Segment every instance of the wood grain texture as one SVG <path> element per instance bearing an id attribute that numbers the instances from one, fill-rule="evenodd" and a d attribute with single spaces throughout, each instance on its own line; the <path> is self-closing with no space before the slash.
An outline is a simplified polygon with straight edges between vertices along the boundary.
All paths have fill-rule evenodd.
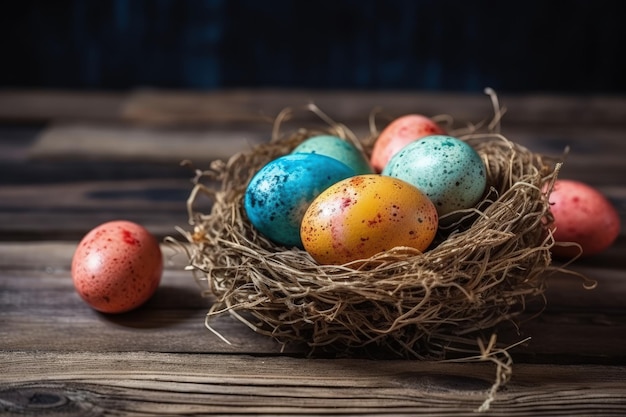
<path id="1" fill-rule="evenodd" d="M 76 181 L 48 184 L 25 184 L 0 187 L 0 197 L 4 214 L 0 219 L 0 240 L 15 239 L 79 239 L 88 231 L 97 225 L 106 221 L 118 219 L 125 219 L 141 223 L 159 237 L 176 233 L 175 227 L 187 225 L 186 200 L 192 187 L 189 177 L 178 179 L 154 179 L 109 181 L 105 180 L 85 182 Z"/>
<path id="2" fill-rule="evenodd" d="M 121 162 L 136 161 L 158 162 L 176 164 L 183 160 L 189 159 L 207 164 L 214 159 L 227 159 L 236 153 L 249 149 L 260 142 L 268 140 L 271 134 L 271 124 L 267 124 L 265 133 L 261 130 L 249 130 L 183 129 L 167 130 L 123 125 L 93 124 L 54 124 L 44 130 L 30 150 L 30 157 L 38 159 L 75 160 L 105 160 Z"/>
<path id="3" fill-rule="evenodd" d="M 428 362 L 345 360 L 309 360 L 284 357 L 255 357 L 249 356 L 136 353 L 16 353 L 0 353 L 0 409 L 7 415 L 37 415 L 44 412 L 65 416 L 127 415 L 131 416 L 160 415 L 416 415 L 440 416 L 454 414 L 471 415 L 483 402 L 492 383 L 494 368 L 486 364 L 463 364 Z M 626 368 L 620 367 L 586 366 L 522 365 L 516 367 L 513 379 L 490 406 L 489 416 L 534 415 L 568 416 L 575 415 L 620 415 L 626 413 Z"/>
<path id="4" fill-rule="evenodd" d="M 213 301 L 212 297 L 204 298 L 191 273 L 184 270 L 187 261 L 183 253 L 168 245 L 163 245 L 166 262 L 166 268 L 161 285 L 152 299 L 140 309 L 121 315 L 106 315 L 95 312 L 80 300 L 73 287 L 69 271 L 72 256 L 77 242 L 46 242 L 0 243 L 0 309 L 3 321 L 0 327 L 0 349 L 24 351 L 41 350 L 61 352 L 72 351 L 122 352 L 129 351 L 270 354 L 287 353 L 300 356 L 310 354 L 306 346 L 290 345 L 285 348 L 270 338 L 257 334 L 235 319 L 227 315 L 211 320 L 211 326 L 230 341 L 230 346 L 204 328 L 205 315 Z M 577 267 L 578 272 L 589 274 L 594 270 L 599 284 L 595 290 L 585 290 L 579 278 L 567 275 L 557 275 L 552 278 L 547 296 L 548 303 L 541 315 L 525 322 L 517 329 L 505 323 L 499 329 L 501 344 L 513 344 L 529 336 L 531 341 L 512 350 L 516 362 L 626 364 L 626 315 L 623 311 L 623 296 L 626 286 L 622 270 L 601 269 L 589 267 Z M 530 304 L 528 310 L 529 317 L 543 308 L 543 304 Z"/>
<path id="5" fill-rule="evenodd" d="M 126 94 L 111 92 L 100 92 L 90 91 L 84 92 L 57 90 L 30 90 L 8 89 L 0 91 L 0 119 L 10 122 L 47 122 L 51 120 L 114 120 L 119 119 L 126 101 Z"/>
<path id="6" fill-rule="evenodd" d="M 190 272 L 185 270 L 186 258 L 163 243 L 166 262 L 162 283 L 153 298 L 138 310 L 118 315 L 97 314 L 80 299 L 73 287 L 69 269 L 73 252 L 80 238 L 98 223 L 122 217 L 143 224 L 158 237 L 177 236 L 176 226 L 187 226 L 186 202 L 194 170 L 178 165 L 182 156 L 193 160 L 201 170 L 212 160 L 248 145 L 235 139 L 246 136 L 260 142 L 269 136 L 272 118 L 284 107 L 314 101 L 335 120 L 348 123 L 356 132 L 367 132 L 367 113 L 378 105 L 390 116 L 407 112 L 446 113 L 471 121 L 491 117 L 491 107 L 486 96 L 401 92 L 229 91 L 208 93 L 143 91 L 129 93 L 34 92 L 0 91 L 0 415 L 100 416 L 107 415 L 153 416 L 172 415 L 475 415 L 495 377 L 495 366 L 485 363 L 450 363 L 355 357 L 338 359 L 298 344 L 285 347 L 227 315 L 211 320 L 212 327 L 232 343 L 228 345 L 204 327 L 204 320 L 213 298 L 203 297 Z M 592 258 L 579 260 L 570 268 L 597 282 L 595 290 L 584 290 L 582 278 L 558 272 L 550 277 L 545 305 L 534 300 L 527 305 L 528 317 L 542 313 L 516 327 L 507 322 L 498 327 L 498 340 L 505 346 L 530 338 L 509 351 L 514 361 L 512 380 L 498 393 L 487 415 L 588 416 L 626 415 L 626 235 L 623 228 L 613 247 Z M 626 97 L 507 96 L 500 99 L 509 109 L 502 127 L 505 136 L 535 151 L 558 157 L 570 146 L 561 176 L 582 180 L 599 188 L 614 204 L 626 225 L 626 140 Z M 212 202 L 201 200 L 197 208 L 207 213 Z M 321 122 L 309 113 L 300 121 Z"/>
<path id="7" fill-rule="evenodd" d="M 184 270 L 187 261 L 182 254 L 166 245 L 162 248 L 166 263 L 166 269 L 156 294 L 141 308 L 124 314 L 108 315 L 96 312 L 81 300 L 74 289 L 69 270 L 73 253 L 78 242 L 37 242 L 39 243 L 0 244 L 0 310 L 2 318 L 0 329 L 0 349 L 20 350 L 75 351 L 140 351 L 216 353 L 231 352 L 278 354 L 282 347 L 271 339 L 256 334 L 242 324 L 228 316 L 212 321 L 212 326 L 218 331 L 228 335 L 231 345 L 226 344 L 204 328 L 204 320 L 212 299 L 202 297 L 201 291 L 190 272 Z"/>
<path id="8" fill-rule="evenodd" d="M 0 240 L 12 237 L 42 239 L 56 237 L 60 239 L 76 239 L 96 224 L 110 219 L 124 217 L 144 224 L 161 236 L 172 232 L 174 226 L 186 224 L 185 201 L 191 190 L 192 168 L 179 166 L 182 159 L 190 159 L 198 169 L 207 169 L 212 159 L 226 159 L 227 152 L 245 149 L 249 145 L 238 141 L 215 148 L 211 143 L 219 143 L 220 131 L 228 138 L 247 138 L 258 143 L 263 135 L 269 135 L 269 125 L 257 130 L 245 126 L 239 130 L 196 129 L 179 148 L 172 146 L 190 130 L 169 128 L 163 131 L 119 125 L 105 127 L 98 123 L 90 125 L 53 125 L 43 130 L 31 141 L 5 146 L 13 156 L 0 157 L 5 184 L 0 190 L 1 209 L 6 215 L 0 217 Z M 560 158 L 567 146 L 571 147 L 560 177 L 582 180 L 596 187 L 614 203 L 622 218 L 626 220 L 626 165 L 622 162 L 626 151 L 626 142 L 620 139 L 626 130 L 615 127 L 598 126 L 585 128 L 554 126 L 507 127 L 503 133 L 515 141 L 535 151 Z M 87 142 L 72 149 L 74 128 Z M 118 136 L 125 138 L 108 142 L 103 136 L 108 137 Z M 204 133 L 210 138 L 204 143 Z"/>
<path id="9" fill-rule="evenodd" d="M 274 90 L 256 90 L 252 93 L 246 90 L 234 90 L 205 93 L 172 91 L 145 90 L 135 92 L 125 104 L 123 113 L 126 118 L 146 123 L 166 124 L 175 123 L 194 123 L 214 121 L 227 122 L 257 122 L 272 119 L 285 108 L 304 108 L 308 103 L 313 103 L 338 121 L 365 121 L 375 108 L 393 117 L 408 113 L 416 112 L 431 116 L 441 114 L 448 114 L 463 122 L 475 122 L 492 117 L 492 106 L 488 97 L 483 95 L 416 91 L 338 91 L 290 90 L 278 92 Z M 501 95 L 500 100 L 507 109 L 507 122 L 513 124 L 586 124 L 624 125 L 626 113 L 624 97 L 596 96 L 578 97 L 551 95 L 518 95 Z"/>
<path id="10" fill-rule="evenodd" d="M 492 107 L 488 98 L 483 95 L 419 91 L 391 91 L 261 90 L 223 90 L 204 92 L 145 89 L 130 93 L 10 90 L 0 90 L 0 120 L 29 122 L 72 121 L 113 121 L 126 120 L 138 123 L 160 125 L 256 123 L 266 123 L 287 107 L 303 107 L 310 103 L 314 103 L 338 121 L 365 121 L 372 110 L 378 107 L 393 117 L 410 112 L 420 112 L 427 115 L 450 114 L 460 121 L 475 122 L 492 116 Z M 626 99 L 621 96 L 590 96 L 502 94 L 499 101 L 508 109 L 506 119 L 509 124 L 564 125 L 611 125 L 624 126 L 626 119 Z"/>

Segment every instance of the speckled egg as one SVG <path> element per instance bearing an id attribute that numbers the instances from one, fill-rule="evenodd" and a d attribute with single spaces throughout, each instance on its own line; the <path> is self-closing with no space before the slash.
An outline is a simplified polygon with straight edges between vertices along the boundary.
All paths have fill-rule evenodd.
<path id="1" fill-rule="evenodd" d="M 158 242 L 152 234 L 142 226 L 132 222 L 119 220 L 105 223 L 94 228 L 83 237 L 74 253 L 71 266 L 71 274 L 75 288 L 82 299 L 94 309 L 106 313 L 121 313 L 137 308 L 148 300 L 154 293 L 159 285 L 163 269 L 162 253 Z"/>
<path id="2" fill-rule="evenodd" d="M 355 174 L 368 174 L 374 172 L 368 159 L 362 151 L 357 148 L 354 144 L 337 136 L 329 135 L 319 135 L 308 138 L 295 148 L 291 153 L 315 153 L 331 157 L 338 160 L 354 170 Z"/>
<path id="3" fill-rule="evenodd" d="M 589 185 L 579 181 L 561 179 L 556 181 L 553 189 L 549 196 L 550 209 L 554 219 L 552 226 L 554 239 L 558 244 L 552 247 L 552 252 L 555 256 L 563 258 L 570 258 L 579 254 L 579 247 L 562 245 L 565 242 L 573 242 L 579 244 L 582 249 L 582 256 L 589 256 L 597 254 L 607 249 L 616 239 L 620 233 L 621 225 L 619 214 L 610 201 L 601 193 Z"/>
<path id="4" fill-rule="evenodd" d="M 355 175 L 354 171 L 349 167 L 336 159 L 323 155 L 312 153 L 296 153 L 282 156 L 270 162 L 259 170 L 249 183 L 244 196 L 244 207 L 248 218 L 254 227 L 266 237 L 275 243 L 288 247 L 302 247 L 299 231 L 302 218 L 306 210 L 315 197 L 331 185 L 341 180 Z"/>
<path id="5" fill-rule="evenodd" d="M 433 135 L 408 144 L 389 161 L 382 174 L 402 179 L 414 185 L 427 195 L 434 203 L 440 217 L 457 210 L 470 208 L 480 201 L 486 187 L 486 171 L 483 161 L 475 150 L 468 144 L 454 137 L 443 135 Z"/>
<path id="6" fill-rule="evenodd" d="M 308 208 L 303 218 L 300 232 L 305 249 L 319 264 L 342 264 L 357 260 L 368 258 L 378 253 L 400 246 L 412 247 L 424 252 L 433 241 L 438 227 L 438 215 L 432 202 L 414 186 L 402 180 L 375 174 L 354 176 L 334 184 L 319 195 Z"/>
<path id="7" fill-rule="evenodd" d="M 405 146 L 414 141 L 430 135 L 445 134 L 444 129 L 431 119 L 425 116 L 418 114 L 410 114 L 397 118 L 384 128 L 375 142 L 372 151 L 370 161 L 376 172 L 381 172 L 387 164 L 390 159 Z"/>

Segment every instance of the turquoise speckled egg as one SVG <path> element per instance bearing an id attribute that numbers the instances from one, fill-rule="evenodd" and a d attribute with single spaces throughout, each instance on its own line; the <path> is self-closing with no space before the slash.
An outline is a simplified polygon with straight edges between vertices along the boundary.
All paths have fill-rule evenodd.
<path id="1" fill-rule="evenodd" d="M 313 136 L 307 139 L 295 148 L 291 153 L 314 153 L 328 156 L 338 160 L 355 170 L 355 174 L 370 174 L 374 172 L 367 157 L 353 144 L 347 140 L 341 138 L 337 136 L 329 135 Z"/>
<path id="2" fill-rule="evenodd" d="M 302 153 L 285 155 L 271 161 L 259 170 L 248 184 L 244 197 L 244 208 L 249 220 L 255 228 L 274 243 L 288 247 L 303 247 L 300 237 L 300 225 L 305 212 L 313 200 L 323 191 L 336 182 L 355 175 L 354 170 L 336 159 L 323 155 L 311 153 Z"/>
<path id="3" fill-rule="evenodd" d="M 440 217 L 457 210 L 470 208 L 480 201 L 486 187 L 486 171 L 483 161 L 475 150 L 465 142 L 453 137 L 445 135 L 432 135 L 410 143 L 393 156 L 383 170 L 382 174 L 402 179 L 414 185 L 428 196 L 434 204 Z"/>

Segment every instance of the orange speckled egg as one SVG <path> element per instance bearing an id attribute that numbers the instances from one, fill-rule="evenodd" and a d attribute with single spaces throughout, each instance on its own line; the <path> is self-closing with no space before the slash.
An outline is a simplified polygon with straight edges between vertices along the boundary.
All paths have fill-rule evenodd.
<path id="1" fill-rule="evenodd" d="M 338 182 L 323 191 L 311 204 L 304 215 L 300 232 L 304 248 L 319 264 L 343 264 L 356 260 L 368 258 L 376 254 L 398 246 L 412 247 L 421 251 L 426 250 L 435 237 L 438 225 L 438 217 L 436 209 L 432 202 L 416 187 L 400 179 L 372 174 L 355 176 Z"/>
<path id="2" fill-rule="evenodd" d="M 142 226 L 128 221 L 116 220 L 99 225 L 85 235 L 76 249 L 72 260 L 71 271 L 74 285 L 81 298 L 94 309 L 106 313 L 119 313 L 128 311 L 138 307 L 148 300 L 155 292 L 160 282 L 163 269 L 162 253 L 158 242 L 154 236 Z"/>
<path id="3" fill-rule="evenodd" d="M 416 140 L 427 136 L 439 134 L 444 134 L 445 132 L 436 122 L 425 116 L 417 114 L 409 114 L 398 118 L 392 121 L 380 134 L 374 144 L 370 160 L 372 166 L 378 172 L 382 171 L 391 157 L 401 150 L 406 145 Z"/>
<path id="4" fill-rule="evenodd" d="M 553 189 L 549 196 L 550 208 L 554 218 L 553 229 L 553 236 L 556 242 L 576 242 L 582 247 L 582 256 L 590 256 L 601 252 L 608 248 L 616 239 L 620 232 L 620 218 L 616 209 L 604 195 L 589 185 L 579 181 L 562 179 L 556 181 Z M 563 258 L 571 258 L 579 253 L 579 248 L 572 246 L 562 246 L 558 245 L 552 247 L 552 252 L 555 256 Z"/>

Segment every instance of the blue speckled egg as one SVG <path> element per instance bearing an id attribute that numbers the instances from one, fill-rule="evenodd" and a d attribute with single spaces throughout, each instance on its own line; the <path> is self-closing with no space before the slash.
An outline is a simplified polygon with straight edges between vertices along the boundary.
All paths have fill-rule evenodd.
<path id="1" fill-rule="evenodd" d="M 337 136 L 329 135 L 319 135 L 308 138 L 294 149 L 291 153 L 315 153 L 328 156 L 338 160 L 355 170 L 355 174 L 372 174 L 374 171 L 367 157 L 352 143 Z"/>
<path id="2" fill-rule="evenodd" d="M 355 175 L 354 170 L 336 159 L 323 155 L 311 153 L 300 153 L 281 156 L 267 164 L 258 171 L 248 184 L 244 197 L 244 207 L 248 218 L 255 228 L 274 243 L 288 247 L 303 247 L 300 237 L 300 225 L 305 212 L 313 200 L 323 191 L 336 182 Z"/>
<path id="3" fill-rule="evenodd" d="M 434 204 L 440 217 L 457 210 L 470 208 L 480 201 L 486 187 L 486 171 L 483 161 L 475 150 L 465 142 L 453 137 L 445 135 L 432 135 L 410 143 L 393 156 L 383 170 L 382 174 L 402 179 L 414 185 L 428 196 Z"/>

